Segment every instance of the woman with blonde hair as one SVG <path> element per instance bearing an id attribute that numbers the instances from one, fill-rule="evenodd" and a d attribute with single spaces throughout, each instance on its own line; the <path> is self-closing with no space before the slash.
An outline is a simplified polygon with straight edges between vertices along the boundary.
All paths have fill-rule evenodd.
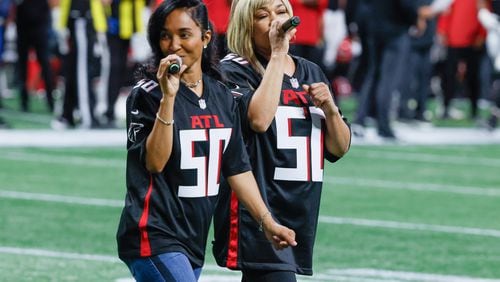
<path id="1" fill-rule="evenodd" d="M 312 275 L 312 256 L 318 217 L 323 175 L 324 159 L 333 162 L 342 157 L 350 147 L 350 128 L 334 101 L 328 79 L 316 64 L 288 53 L 290 41 L 296 32 L 294 28 L 286 30 L 282 28 L 283 23 L 294 15 L 288 0 L 239 0 L 233 2 L 227 36 L 230 53 L 221 61 L 220 68 L 224 80 L 238 100 L 243 134 L 254 173 L 262 195 L 271 212 L 265 217 L 274 217 L 277 222 L 289 226 L 296 231 L 298 246 L 278 251 L 268 243 L 249 213 L 233 195 L 226 185 L 221 185 L 220 197 L 214 218 L 215 228 L 214 255 L 219 265 L 242 270 L 242 281 L 296 281 L 295 274 Z"/>

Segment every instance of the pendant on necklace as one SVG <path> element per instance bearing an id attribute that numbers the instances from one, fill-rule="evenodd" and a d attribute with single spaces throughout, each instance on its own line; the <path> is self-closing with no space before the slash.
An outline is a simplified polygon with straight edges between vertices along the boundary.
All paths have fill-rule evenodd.
<path id="1" fill-rule="evenodd" d="M 206 101 L 203 99 L 199 99 L 199 105 L 201 109 L 206 109 L 207 105 L 206 106 Z"/>
<path id="2" fill-rule="evenodd" d="M 292 87 L 297 88 L 299 88 L 299 84 L 297 79 L 293 77 L 291 79 L 290 77 L 290 82 L 292 86 Z"/>

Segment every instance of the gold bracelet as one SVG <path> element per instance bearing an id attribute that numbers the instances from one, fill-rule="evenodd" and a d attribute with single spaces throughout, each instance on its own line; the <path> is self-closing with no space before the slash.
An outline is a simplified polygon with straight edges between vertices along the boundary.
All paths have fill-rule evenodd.
<path id="1" fill-rule="evenodd" d="M 263 229 L 263 224 L 264 220 L 267 216 L 271 214 L 271 212 L 269 211 L 267 212 L 263 215 L 261 217 L 259 223 L 259 228 L 258 226 L 259 231 L 261 231 L 262 233 Z"/>
<path id="2" fill-rule="evenodd" d="M 156 117 L 159 121 L 165 125 L 169 126 L 174 124 L 174 120 L 173 119 L 170 121 L 166 121 L 161 118 L 158 113 L 156 113 Z"/>

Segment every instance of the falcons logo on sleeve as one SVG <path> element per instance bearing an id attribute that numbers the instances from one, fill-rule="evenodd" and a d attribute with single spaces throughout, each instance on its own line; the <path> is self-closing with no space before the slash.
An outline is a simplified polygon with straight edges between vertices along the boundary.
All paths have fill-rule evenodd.
<path id="1" fill-rule="evenodd" d="M 136 138 L 138 133 L 144 126 L 143 124 L 137 123 L 131 123 L 129 127 L 127 137 L 128 135 L 128 140 L 132 142 L 133 143 L 135 143 L 137 139 Z"/>

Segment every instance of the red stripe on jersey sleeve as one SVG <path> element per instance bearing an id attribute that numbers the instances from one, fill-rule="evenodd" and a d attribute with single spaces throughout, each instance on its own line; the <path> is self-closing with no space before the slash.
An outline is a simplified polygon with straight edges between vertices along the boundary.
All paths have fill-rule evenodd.
<path id="1" fill-rule="evenodd" d="M 239 204 L 235 193 L 233 192 L 231 193 L 230 210 L 230 229 L 228 247 L 228 251 L 227 258 L 226 267 L 231 268 L 237 268 L 238 253 L 238 249 L 239 241 L 238 243 L 239 234 L 239 230 L 238 225 L 239 221 L 238 208 Z"/>
<path id="2" fill-rule="evenodd" d="M 140 253 L 141 257 L 151 256 L 151 248 L 149 240 L 149 237 L 147 229 L 148 216 L 149 216 L 150 199 L 153 188 L 153 180 L 150 174 L 150 182 L 146 196 L 144 202 L 144 208 L 139 222 L 140 238 Z"/>

